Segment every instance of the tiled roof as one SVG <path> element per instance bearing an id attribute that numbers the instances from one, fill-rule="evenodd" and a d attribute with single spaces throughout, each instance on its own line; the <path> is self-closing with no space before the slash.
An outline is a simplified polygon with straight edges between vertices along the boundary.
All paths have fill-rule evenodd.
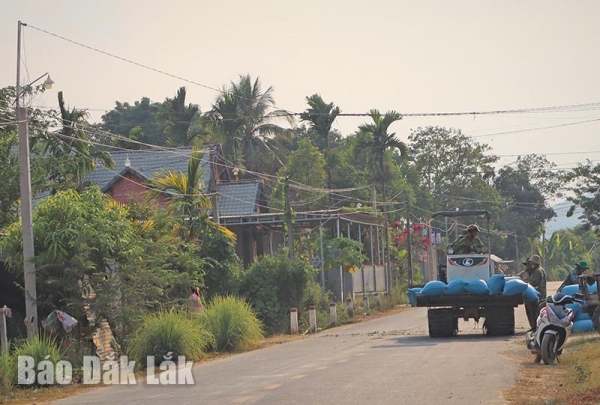
<path id="1" fill-rule="evenodd" d="M 262 183 L 256 181 L 251 182 L 235 182 L 218 184 L 217 188 L 219 195 L 219 199 L 218 203 L 220 216 L 250 215 L 258 213 L 260 207 L 258 206 L 260 199 L 262 188 Z"/>
<path id="2" fill-rule="evenodd" d="M 136 171 L 145 177 L 151 179 L 161 174 L 166 170 L 176 173 L 180 172 L 187 173 L 188 163 L 192 148 L 180 148 L 179 149 L 157 150 L 135 150 L 110 152 L 116 166 L 111 171 L 98 164 L 94 171 L 85 177 L 83 181 L 96 184 L 105 192 L 119 179 L 121 174 L 127 171 L 125 164 L 128 157 L 131 169 Z M 223 183 L 217 184 L 219 213 L 223 216 L 236 215 L 248 215 L 255 214 L 260 210 L 258 206 L 262 191 L 262 183 L 258 181 L 250 182 L 241 182 Z M 204 191 L 208 193 L 210 174 L 209 153 L 204 153 L 200 164 L 203 170 L 201 181 L 205 187 Z"/>
<path id="3" fill-rule="evenodd" d="M 93 172 L 84 177 L 84 182 L 89 182 L 98 185 L 103 191 L 107 191 L 108 186 L 112 184 L 114 180 L 126 167 L 125 163 L 128 157 L 130 162 L 130 167 L 149 179 L 153 178 L 167 170 L 173 172 L 182 172 L 187 173 L 188 161 L 192 151 L 192 148 L 180 148 L 176 149 L 154 150 L 140 150 L 120 151 L 110 152 L 115 163 L 115 167 L 109 171 L 99 163 Z M 202 158 L 200 164 L 203 170 L 201 181 L 207 188 L 210 177 L 209 153 L 205 153 Z"/>

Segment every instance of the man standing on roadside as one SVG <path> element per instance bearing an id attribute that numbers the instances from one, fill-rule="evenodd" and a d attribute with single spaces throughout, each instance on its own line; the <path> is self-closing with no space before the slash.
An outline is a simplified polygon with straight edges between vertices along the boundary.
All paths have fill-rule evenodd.
<path id="1" fill-rule="evenodd" d="M 538 291 L 539 295 L 538 301 L 526 301 L 524 305 L 531 330 L 535 331 L 537 326 L 536 322 L 541 305 L 545 304 L 546 296 L 546 276 L 545 271 L 541 265 L 541 259 L 539 255 L 535 254 L 528 259 L 524 263 L 526 267 L 525 271 L 521 273 L 521 278 L 526 281 Z"/>

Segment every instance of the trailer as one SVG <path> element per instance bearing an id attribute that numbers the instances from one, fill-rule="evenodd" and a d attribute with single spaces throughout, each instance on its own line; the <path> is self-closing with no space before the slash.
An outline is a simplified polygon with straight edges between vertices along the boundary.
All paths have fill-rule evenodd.
<path id="1" fill-rule="evenodd" d="M 504 295 L 500 292 L 492 295 L 488 294 L 481 295 L 462 292 L 457 294 L 443 294 L 432 296 L 421 294 L 416 294 L 416 307 L 428 307 L 428 325 L 430 337 L 449 337 L 458 334 L 458 319 L 466 320 L 473 319 L 478 322 L 482 318 L 486 318 L 483 327 L 486 334 L 494 336 L 511 335 L 515 333 L 515 326 L 514 309 L 523 303 L 523 294 Z M 490 212 L 481 210 L 472 210 L 468 211 L 445 211 L 434 214 L 432 218 L 481 217 L 487 219 L 488 237 L 487 247 L 482 253 L 454 254 L 453 246 L 449 245 L 446 252 L 446 273 L 437 277 L 445 276 L 446 280 L 441 280 L 447 283 L 459 279 L 467 281 L 474 280 L 483 280 L 487 282 L 495 272 L 494 261 L 490 252 L 489 230 Z"/>

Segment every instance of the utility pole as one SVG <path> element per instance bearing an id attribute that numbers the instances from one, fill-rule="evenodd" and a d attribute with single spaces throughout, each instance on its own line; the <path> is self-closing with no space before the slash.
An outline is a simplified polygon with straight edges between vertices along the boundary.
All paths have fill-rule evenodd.
<path id="1" fill-rule="evenodd" d="M 288 240 L 289 256 L 292 261 L 294 258 L 294 247 L 292 215 L 291 208 L 289 192 L 289 176 L 286 176 L 284 185 L 285 205 L 285 221 L 287 229 Z"/>
<path id="2" fill-rule="evenodd" d="M 411 212 L 411 207 L 409 198 L 408 197 L 406 202 L 407 208 L 407 249 L 408 271 L 408 276 L 409 286 L 412 286 L 414 283 L 413 269 L 412 260 L 412 247 L 411 224 L 410 220 Z"/>
<path id="3" fill-rule="evenodd" d="M 211 194 L 211 201 L 213 216 L 213 221 L 218 224 L 220 223 L 220 216 L 218 206 L 217 180 L 217 169 L 216 160 L 217 146 L 214 146 L 210 152 L 210 172 L 209 191 Z"/>
<path id="4" fill-rule="evenodd" d="M 515 230 L 515 241 L 516 257 L 517 269 L 518 271 L 518 267 L 521 262 L 519 258 L 519 250 L 518 243 L 517 230 Z"/>
<path id="5" fill-rule="evenodd" d="M 34 248 L 32 213 L 32 202 L 29 145 L 27 110 L 20 105 L 21 89 L 20 81 L 21 47 L 21 27 L 27 25 L 18 20 L 17 68 L 16 77 L 16 111 L 18 123 L 19 147 L 19 160 L 21 212 L 23 235 L 24 286 L 26 318 L 29 322 L 27 329 L 27 336 L 30 341 L 37 335 L 38 316 L 37 309 L 36 274 L 34 259 L 35 255 Z"/>

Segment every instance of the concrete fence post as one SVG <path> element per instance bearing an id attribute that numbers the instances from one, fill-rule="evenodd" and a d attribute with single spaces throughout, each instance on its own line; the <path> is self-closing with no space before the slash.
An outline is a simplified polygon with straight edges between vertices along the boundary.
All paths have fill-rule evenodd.
<path id="1" fill-rule="evenodd" d="M 291 334 L 297 334 L 299 329 L 297 308 L 293 307 L 290 310 L 290 328 Z"/>
<path id="2" fill-rule="evenodd" d="M 337 311 L 336 304 L 334 303 L 330 303 L 330 325 L 332 326 L 336 326 L 337 324 Z"/>
<path id="3" fill-rule="evenodd" d="M 7 333 L 6 318 L 7 314 L 10 318 L 10 311 L 6 305 L 0 309 L 0 347 L 1 353 L 8 353 L 8 342 Z"/>
<path id="4" fill-rule="evenodd" d="M 352 318 L 354 315 L 353 301 L 352 301 L 351 297 L 348 297 L 346 301 L 347 305 L 347 309 L 349 317 Z"/>
<path id="5" fill-rule="evenodd" d="M 309 309 L 309 327 L 311 332 L 316 333 L 317 331 L 317 320 L 315 306 L 310 306 Z"/>

